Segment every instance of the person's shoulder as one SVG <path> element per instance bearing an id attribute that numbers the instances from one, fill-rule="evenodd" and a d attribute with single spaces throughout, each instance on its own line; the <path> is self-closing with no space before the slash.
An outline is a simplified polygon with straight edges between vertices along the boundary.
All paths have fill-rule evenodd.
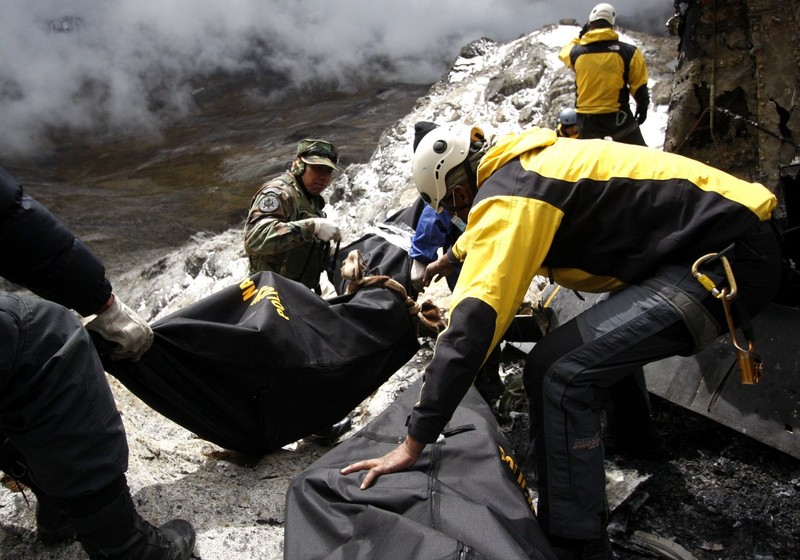
<path id="1" fill-rule="evenodd" d="M 568 43 L 564 44 L 561 48 L 561 50 L 565 50 L 570 49 L 579 44 L 581 40 L 582 39 L 578 36 L 574 36 Z"/>
<path id="2" fill-rule="evenodd" d="M 636 44 L 632 42 L 623 40 L 621 39 L 617 39 L 617 42 L 621 45 L 623 45 L 633 50 L 640 50 Z"/>
<path id="3" fill-rule="evenodd" d="M 251 204 L 251 212 L 257 210 L 264 214 L 269 214 L 277 211 L 287 204 L 291 205 L 295 195 L 295 190 L 291 184 L 291 174 L 284 173 L 262 184 L 255 194 Z M 290 175 L 285 178 L 284 175 Z"/>
<path id="4" fill-rule="evenodd" d="M 285 194 L 281 189 L 274 188 L 270 188 L 261 191 L 255 198 L 251 211 L 253 211 L 257 208 L 262 214 L 271 214 L 281 209 L 283 202 L 288 199 Z"/>
<path id="5" fill-rule="evenodd" d="M 285 172 L 267 181 L 261 185 L 257 193 L 258 194 L 262 194 L 268 192 L 282 193 L 292 195 L 296 189 L 296 182 L 294 177 L 290 172 Z"/>
<path id="6" fill-rule="evenodd" d="M 643 63 L 644 59 L 644 56 L 641 50 L 635 45 L 631 43 L 620 40 L 618 40 L 615 42 L 617 46 L 618 44 L 619 52 L 629 60 L 640 59 Z"/>

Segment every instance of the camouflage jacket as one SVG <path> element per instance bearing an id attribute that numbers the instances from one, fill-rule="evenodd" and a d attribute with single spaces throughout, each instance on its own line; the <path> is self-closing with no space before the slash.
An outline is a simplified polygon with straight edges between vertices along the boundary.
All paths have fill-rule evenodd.
<path id="1" fill-rule="evenodd" d="M 298 182 L 296 177 L 288 171 L 262 185 L 252 199 L 244 230 L 244 246 L 249 259 L 251 273 L 262 271 L 272 271 L 290 279 L 301 282 L 310 288 L 317 287 L 329 250 L 329 243 L 321 241 L 314 236 L 313 218 L 325 217 L 323 210 L 325 203 L 323 197 L 309 195 Z"/>

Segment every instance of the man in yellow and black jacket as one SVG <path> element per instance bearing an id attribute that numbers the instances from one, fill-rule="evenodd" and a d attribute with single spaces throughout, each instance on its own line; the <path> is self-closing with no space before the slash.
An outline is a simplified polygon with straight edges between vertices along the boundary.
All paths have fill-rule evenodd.
<path id="1" fill-rule="evenodd" d="M 576 105 L 582 138 L 600 138 L 609 137 L 615 141 L 646 146 L 639 125 L 645 122 L 649 103 L 648 74 L 645 60 L 640 50 L 633 45 L 619 40 L 619 35 L 613 28 L 616 17 L 615 9 L 610 4 L 602 3 L 595 6 L 590 13 L 587 23 L 579 35 L 561 49 L 559 57 L 566 66 L 575 72 L 577 96 Z M 636 102 L 636 115 L 631 112 L 629 102 L 631 94 Z"/>
<path id="2" fill-rule="evenodd" d="M 545 335 L 529 353 L 523 375 L 529 404 L 539 500 L 538 520 L 560 558 L 613 558 L 606 530 L 604 454 L 600 436 L 601 393 L 645 364 L 671 356 L 695 354 L 721 334 L 726 323 L 723 305 L 692 275 L 692 264 L 702 256 L 723 251 L 733 268 L 740 301 L 749 316 L 757 314 L 773 296 L 780 281 L 781 251 L 769 220 L 778 200 L 765 186 L 741 180 L 691 159 L 653 149 L 614 142 L 558 138 L 553 130 L 537 128 L 503 137 L 489 149 L 477 126 L 438 127 L 424 137 L 414 154 L 413 177 L 422 198 L 436 209 L 470 207 L 466 230 L 448 252 L 427 268 L 425 281 L 447 274 L 458 261 L 463 265 L 452 297 L 449 326 L 438 338 L 434 356 L 425 371 L 425 384 L 411 416 L 405 442 L 383 457 L 357 462 L 342 470 L 343 474 L 369 469 L 360 487 L 368 488 L 379 475 L 404 470 L 415 464 L 426 445 L 437 440 L 485 359 L 506 331 L 535 274 L 546 275 L 565 288 L 610 294 L 589 309 Z M 722 287 L 725 274 L 719 259 L 705 270 L 710 280 Z"/>

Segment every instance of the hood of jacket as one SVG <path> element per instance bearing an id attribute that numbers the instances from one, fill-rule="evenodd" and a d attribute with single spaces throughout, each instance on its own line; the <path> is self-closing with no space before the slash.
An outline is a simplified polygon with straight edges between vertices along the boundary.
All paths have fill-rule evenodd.
<path id="1" fill-rule="evenodd" d="M 585 45 L 601 41 L 606 41 L 619 40 L 619 35 L 613 28 L 600 28 L 588 31 L 579 39 L 579 44 Z"/>
<path id="2" fill-rule="evenodd" d="M 519 133 L 512 133 L 499 137 L 495 143 L 482 158 L 477 171 L 477 181 L 479 187 L 485 181 L 496 171 L 511 160 L 524 154 L 554 144 L 557 139 L 556 131 L 546 128 L 534 127 Z"/>

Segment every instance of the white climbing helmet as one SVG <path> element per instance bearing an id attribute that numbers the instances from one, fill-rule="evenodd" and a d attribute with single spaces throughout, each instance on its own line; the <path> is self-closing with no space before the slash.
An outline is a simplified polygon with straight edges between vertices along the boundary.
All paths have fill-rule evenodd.
<path id="1" fill-rule="evenodd" d="M 427 133 L 420 141 L 414 153 L 412 164 L 412 176 L 421 198 L 437 212 L 441 201 L 455 184 L 447 184 L 447 174 L 462 165 L 469 157 L 482 149 L 485 142 L 483 132 L 479 127 L 468 125 L 455 125 L 450 127 L 440 126 Z"/>
<path id="2" fill-rule="evenodd" d="M 605 20 L 614 26 L 616 14 L 614 7 L 610 4 L 606 3 L 599 3 L 591 11 L 588 19 L 589 23 L 599 20 Z"/>

